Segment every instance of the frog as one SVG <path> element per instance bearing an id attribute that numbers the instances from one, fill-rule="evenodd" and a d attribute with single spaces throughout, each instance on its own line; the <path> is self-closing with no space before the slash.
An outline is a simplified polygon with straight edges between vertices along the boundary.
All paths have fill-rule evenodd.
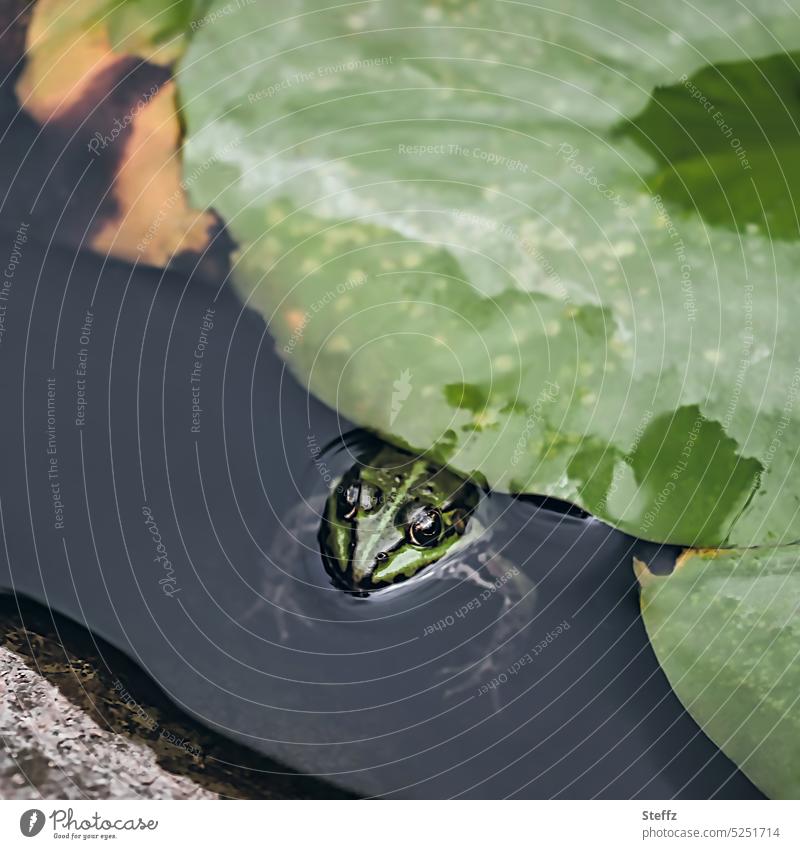
<path id="1" fill-rule="evenodd" d="M 375 596 L 398 591 L 414 592 L 415 584 L 433 580 L 464 581 L 475 587 L 474 598 L 501 603 L 492 625 L 481 638 L 477 661 L 467 669 L 443 666 L 439 673 L 452 681 L 445 696 L 473 690 L 512 661 L 514 638 L 532 619 L 536 600 L 535 583 L 498 550 L 495 540 L 503 521 L 490 504 L 490 493 L 478 481 L 462 476 L 424 454 L 418 454 L 374 439 L 359 451 L 347 471 L 330 481 L 321 497 L 307 499 L 284 523 L 289 532 L 282 545 L 270 551 L 271 575 L 278 576 L 273 585 L 262 589 L 261 610 L 267 598 L 278 621 L 281 640 L 290 643 L 292 627 L 313 627 L 320 622 L 303 613 L 296 581 L 281 580 L 283 564 L 293 564 L 311 548 L 311 540 L 315 538 L 319 567 L 325 570 L 330 587 L 366 603 Z"/>
<path id="2" fill-rule="evenodd" d="M 480 490 L 476 484 L 427 459 L 384 445 L 352 466 L 335 485 L 327 499 L 318 534 L 321 558 L 334 585 L 350 593 L 365 596 L 371 592 L 407 581 L 473 542 L 478 536 L 474 514 L 480 500 Z"/>

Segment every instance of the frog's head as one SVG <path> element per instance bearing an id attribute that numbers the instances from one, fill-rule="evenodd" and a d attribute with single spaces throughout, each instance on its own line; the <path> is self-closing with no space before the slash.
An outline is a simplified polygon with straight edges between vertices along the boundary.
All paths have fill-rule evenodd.
<path id="1" fill-rule="evenodd" d="M 327 500 L 318 537 L 325 566 L 337 586 L 359 594 L 409 578 L 438 561 L 463 538 L 480 497 L 478 487 L 459 476 L 427 460 L 384 445 L 375 454 L 351 467 L 334 488 Z"/>

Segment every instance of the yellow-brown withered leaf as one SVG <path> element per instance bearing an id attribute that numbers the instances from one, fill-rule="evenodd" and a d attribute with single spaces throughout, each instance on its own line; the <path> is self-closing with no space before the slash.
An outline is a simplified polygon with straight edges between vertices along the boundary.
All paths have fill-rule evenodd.
<path id="1" fill-rule="evenodd" d="M 180 145 L 181 132 L 174 84 L 168 78 L 167 66 L 177 57 L 183 45 L 192 3 L 173 3 L 168 14 L 149 2 L 130 3 L 126 0 L 38 0 L 26 37 L 26 65 L 16 87 L 20 105 L 44 127 L 43 132 L 60 133 L 62 138 L 86 138 L 88 166 L 93 156 L 101 161 L 90 166 L 108 173 L 107 185 L 86 243 L 93 249 L 127 259 L 164 267 L 178 252 L 203 250 L 216 219 L 213 213 L 190 209 L 181 179 Z"/>

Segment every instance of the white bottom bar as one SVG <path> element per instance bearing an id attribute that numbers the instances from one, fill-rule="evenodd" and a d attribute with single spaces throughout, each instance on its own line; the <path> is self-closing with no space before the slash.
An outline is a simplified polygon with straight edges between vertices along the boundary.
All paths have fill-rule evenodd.
<path id="1" fill-rule="evenodd" d="M 330 849 L 412 849 L 435 846 L 450 849 L 504 849 L 508 847 L 576 847 L 620 849 L 637 846 L 782 847 L 800 847 L 800 802 L 591 802 L 569 801 L 480 802 L 300 801 L 228 802 L 200 801 L 111 801 L 19 802 L 0 802 L 0 846 L 34 846 L 43 842 L 122 846 L 221 847 L 324 847 Z"/>

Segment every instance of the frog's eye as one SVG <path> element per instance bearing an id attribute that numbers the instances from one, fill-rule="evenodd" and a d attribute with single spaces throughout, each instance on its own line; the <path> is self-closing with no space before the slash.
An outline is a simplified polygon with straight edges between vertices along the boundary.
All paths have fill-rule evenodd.
<path id="1" fill-rule="evenodd" d="M 441 537 L 443 524 L 441 512 L 437 509 L 430 507 L 423 507 L 414 513 L 407 525 L 407 531 L 408 541 L 415 546 L 424 547 L 430 547 L 437 544 Z"/>

